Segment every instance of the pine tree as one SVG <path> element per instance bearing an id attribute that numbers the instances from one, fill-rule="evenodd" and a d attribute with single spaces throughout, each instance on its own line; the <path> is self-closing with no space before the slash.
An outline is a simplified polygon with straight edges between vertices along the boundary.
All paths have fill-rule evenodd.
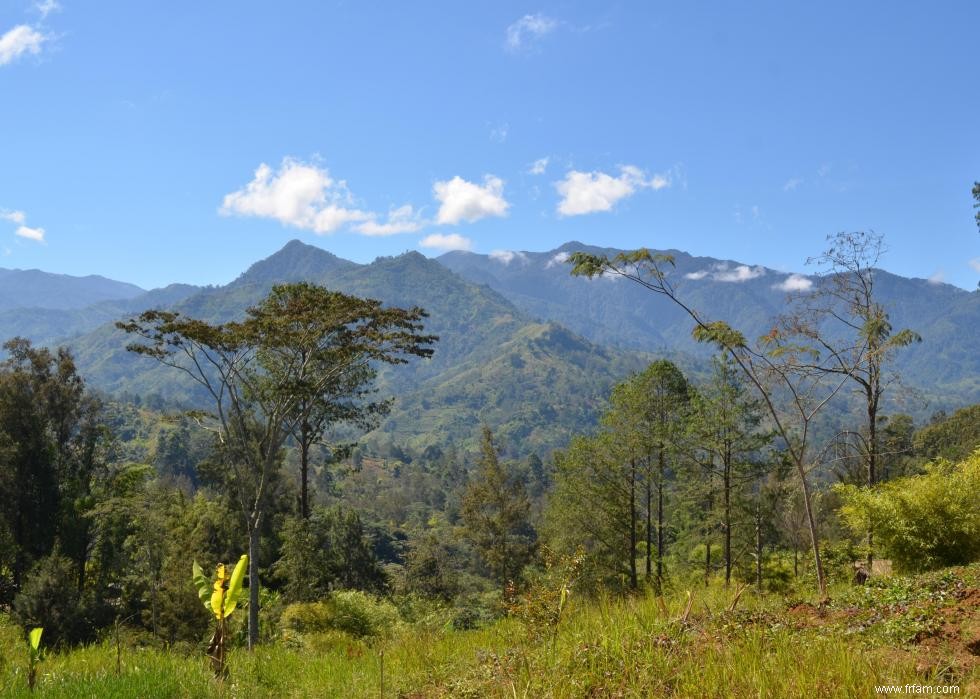
<path id="1" fill-rule="evenodd" d="M 521 579 L 523 568 L 533 559 L 536 535 L 529 519 L 530 503 L 523 483 L 517 479 L 502 465 L 489 428 L 484 427 L 480 460 L 475 478 L 468 487 L 463 498 L 461 511 L 464 537 L 475 547 L 496 582 L 502 585 Z"/>

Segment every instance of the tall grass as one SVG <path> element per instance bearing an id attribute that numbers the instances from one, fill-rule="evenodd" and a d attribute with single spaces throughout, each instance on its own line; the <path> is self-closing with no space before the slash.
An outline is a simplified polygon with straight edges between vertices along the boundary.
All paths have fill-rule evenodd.
<path id="1" fill-rule="evenodd" d="M 689 600 L 684 591 L 662 601 L 653 597 L 574 599 L 555 633 L 539 633 L 514 619 L 504 619 L 481 629 L 466 631 L 407 625 L 389 640 L 368 642 L 337 632 L 292 636 L 260 647 L 253 653 L 234 648 L 229 657 L 230 677 L 222 682 L 214 679 L 196 648 L 183 653 L 153 648 L 128 647 L 123 650 L 121 671 L 117 676 L 115 647 L 109 642 L 49 655 L 44 659 L 35 697 L 381 697 L 381 653 L 386 697 L 754 697 L 841 697 L 874 696 L 874 685 L 924 682 L 910 655 L 882 644 L 877 636 L 859 633 L 846 634 L 833 627 L 803 623 L 787 611 L 785 599 L 745 591 L 735 611 L 728 610 L 734 592 L 719 587 L 697 590 L 687 619 L 682 619 Z M 30 697 L 25 676 L 27 660 L 19 630 L 0 616 L 0 695 Z M 975 672 L 963 682 L 978 680 Z"/>

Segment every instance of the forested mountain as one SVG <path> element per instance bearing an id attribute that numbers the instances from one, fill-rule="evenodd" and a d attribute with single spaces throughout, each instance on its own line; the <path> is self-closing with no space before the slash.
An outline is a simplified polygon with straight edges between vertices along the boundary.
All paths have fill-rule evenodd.
<path id="1" fill-rule="evenodd" d="M 674 304 L 622 279 L 607 277 L 591 280 L 571 276 L 569 266 L 563 263 L 569 253 L 580 250 L 612 256 L 622 251 L 570 242 L 548 252 L 499 252 L 488 255 L 456 251 L 439 256 L 439 261 L 466 279 L 490 286 L 534 318 L 558 322 L 594 342 L 623 348 L 703 354 L 708 351 L 691 340 L 691 320 Z M 922 342 L 899 352 L 895 365 L 907 385 L 922 390 L 936 404 L 960 405 L 980 401 L 980 354 L 974 350 L 980 341 L 980 295 L 947 284 L 904 278 L 879 269 L 876 278 L 875 295 L 888 310 L 894 328 L 910 327 L 922 335 Z M 694 256 L 675 250 L 664 250 L 676 260 L 670 276 L 679 296 L 709 319 L 725 320 L 751 338 L 768 332 L 773 317 L 784 310 L 788 291 L 812 283 L 812 278 L 728 260 Z"/>
<path id="2" fill-rule="evenodd" d="M 385 369 L 378 384 L 383 395 L 397 395 L 390 417 L 368 441 L 424 447 L 431 444 L 464 443 L 477 439 L 481 422 L 491 423 L 520 453 L 561 445 L 573 431 L 591 426 L 612 384 L 644 364 L 645 357 L 635 352 L 601 348 L 555 324 L 537 323 L 494 290 L 468 282 L 436 262 L 414 252 L 361 265 L 341 259 L 321 249 L 293 240 L 277 253 L 255 264 L 227 286 L 201 289 L 182 287 L 168 297 L 162 289 L 125 304 L 103 305 L 64 315 L 65 329 L 81 371 L 91 385 L 110 393 L 155 394 L 181 403 L 194 394 L 195 386 L 170 370 L 125 351 L 126 338 L 111 322 L 146 308 L 166 308 L 214 322 L 240 317 L 246 308 L 262 299 L 274 283 L 305 280 L 354 295 L 376 298 L 396 306 L 422 306 L 429 314 L 425 331 L 440 336 L 433 359 Z M 35 315 L 11 313 L 4 335 L 22 334 L 38 341 L 53 342 L 52 327 Z"/>
<path id="3" fill-rule="evenodd" d="M 561 445 L 570 433 L 592 425 L 611 385 L 655 357 L 667 355 L 690 368 L 702 363 L 708 352 L 690 339 L 690 321 L 674 306 L 631 283 L 613 278 L 590 280 L 571 276 L 564 260 L 571 251 L 618 252 L 572 242 L 545 253 L 521 252 L 485 255 L 453 251 L 433 261 L 413 251 L 361 265 L 294 240 L 273 255 L 256 263 L 227 286 L 203 288 L 176 284 L 125 299 L 106 301 L 75 309 L 9 309 L 0 312 L 3 337 L 24 336 L 42 344 L 68 343 L 73 347 L 82 373 L 93 386 L 112 393 L 155 394 L 181 403 L 193 395 L 194 386 L 164 368 L 125 351 L 126 337 L 111 324 L 148 308 L 172 309 L 213 322 L 240 317 L 247 307 L 260 301 L 275 282 L 311 281 L 339 291 L 379 299 L 394 306 L 421 306 L 430 314 L 425 329 L 440 336 L 433 359 L 383 370 L 379 389 L 397 398 L 390 416 L 368 440 L 376 445 L 387 441 L 416 447 L 476 440 L 481 422 L 489 423 L 514 450 L 522 453 Z M 907 385 L 922 390 L 928 399 L 901 409 L 921 415 L 980 401 L 980 357 L 973 349 L 980 339 L 980 296 L 950 286 L 879 272 L 877 289 L 896 327 L 913 327 L 924 341 L 899 353 L 897 365 Z M 669 251 L 677 261 L 673 274 L 682 296 L 708 317 L 724 319 L 751 335 L 764 333 L 786 298 L 785 281 L 802 278 L 764 268 Z"/>
<path id="4" fill-rule="evenodd" d="M 112 280 L 96 275 L 81 277 L 49 273 L 34 269 L 26 270 L 0 268 L 0 310 L 19 308 L 63 309 L 79 309 L 102 301 L 130 299 L 144 293 L 143 289 L 135 285 Z"/>

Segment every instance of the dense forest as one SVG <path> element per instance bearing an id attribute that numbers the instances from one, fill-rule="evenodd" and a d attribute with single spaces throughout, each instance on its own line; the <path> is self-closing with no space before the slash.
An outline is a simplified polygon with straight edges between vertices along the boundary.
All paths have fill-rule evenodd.
<path id="1" fill-rule="evenodd" d="M 602 400 L 584 411 L 568 379 L 554 383 L 563 400 L 535 405 L 536 420 L 575 414 L 564 444 L 520 430 L 521 414 L 453 430 L 434 439 L 397 438 L 398 366 L 423 365 L 444 350 L 437 312 L 406 302 L 394 306 L 304 281 L 269 278 L 262 296 L 251 285 L 238 290 L 251 304 L 243 316 L 213 308 L 145 310 L 115 323 L 130 358 L 172 391 L 110 393 L 90 387 L 70 346 L 48 348 L 19 337 L 6 341 L 0 375 L 0 606 L 6 631 L 44 629 L 25 646 L 33 689 L 42 648 L 67 659 L 79 647 L 115 649 L 115 676 L 125 677 L 134 649 L 208 661 L 219 683 L 260 669 L 238 649 L 346 655 L 371 678 L 347 677 L 349 693 L 385 692 L 385 648 L 397 659 L 412 635 L 433 634 L 461 648 L 497 632 L 525 639 L 511 651 L 496 650 L 472 692 L 440 677 L 389 669 L 388 684 L 407 692 L 414 681 L 434 695 L 545 691 L 539 663 L 555 663 L 560 630 L 595 623 L 605 613 L 640 624 L 670 624 L 680 594 L 677 634 L 695 624 L 742 624 L 740 604 L 760 616 L 789 599 L 813 599 L 813 614 L 827 614 L 862 588 L 883 598 L 919 575 L 980 560 L 980 405 L 936 412 L 926 419 L 894 410 L 902 390 L 899 359 L 924 338 L 918 328 L 896 326 L 876 290 L 882 238 L 861 232 L 830 237 L 814 287 L 791 296 L 767 333 L 754 341 L 735 321 L 697 311 L 676 288 L 670 254 L 574 250 L 563 261 L 566 274 L 595 278 L 616 276 L 670 302 L 686 316 L 701 355 L 652 358 L 630 371 L 625 360 L 590 356 L 589 347 L 557 327 L 536 326 L 527 351 L 546 354 L 541 338 L 564 344 L 580 370 L 622 371 Z M 935 637 L 934 619 L 911 613 L 911 586 L 900 617 L 879 622 L 905 625 L 903 644 Z M 977 683 L 976 639 L 970 653 L 947 660 L 944 679 Z M 596 696 L 609 696 L 646 650 L 619 668 L 590 678 Z M 976 567 L 923 585 L 967 596 Z M 861 681 L 909 675 L 902 663 L 872 668 Z M 516 349 L 494 357 L 519 377 L 527 359 Z M 430 394 L 443 416 L 433 429 L 452 424 L 454 407 Z M 19 661 L 8 658 L 7 688 L 21 687 Z M 212 691 L 207 686 L 160 689 L 160 696 Z M 533 388 L 542 392 L 557 375 L 553 366 Z M 365 653 L 380 660 L 377 668 L 357 660 Z M 453 380 L 473 381 L 471 366 Z M 555 695 L 586 695 L 552 686 Z M 683 641 L 663 634 L 664 648 Z"/>

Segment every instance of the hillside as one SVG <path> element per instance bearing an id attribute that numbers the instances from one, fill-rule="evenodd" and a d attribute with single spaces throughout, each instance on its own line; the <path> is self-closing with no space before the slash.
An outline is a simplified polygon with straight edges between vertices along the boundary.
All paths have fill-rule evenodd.
<path id="1" fill-rule="evenodd" d="M 255 264 L 228 286 L 208 288 L 165 305 L 188 315 L 218 322 L 241 316 L 245 308 L 261 300 L 273 283 L 306 280 L 347 293 L 379 299 L 391 305 L 424 307 L 429 314 L 425 330 L 440 336 L 433 359 L 382 370 L 379 386 L 383 394 L 397 396 L 393 412 L 373 439 L 391 438 L 418 446 L 475 440 L 481 423 L 493 425 L 518 454 L 561 445 L 571 432 L 589 427 L 611 386 L 643 362 L 635 352 L 601 348 L 559 326 L 537 324 L 496 291 L 466 281 L 437 262 L 413 252 L 360 265 L 340 259 L 320 249 L 294 241 L 270 257 Z M 193 394 L 194 387 L 173 372 L 125 351 L 126 338 L 109 323 L 71 340 L 81 370 L 93 386 L 111 393 L 156 394 L 176 401 Z"/>
<path id="2" fill-rule="evenodd" d="M 534 318 L 558 322 L 596 343 L 632 349 L 703 354 L 708 350 L 697 346 L 690 337 L 691 321 L 670 302 L 620 278 L 583 279 L 571 276 L 564 260 L 570 252 L 580 250 L 612 256 L 621 251 L 570 242 L 550 251 L 484 255 L 456 250 L 438 257 L 439 261 L 468 280 L 490 286 Z M 980 293 L 971 293 L 950 285 L 901 277 L 879 269 L 876 279 L 876 294 L 889 311 L 894 328 L 911 327 L 923 337 L 922 342 L 900 352 L 895 365 L 907 385 L 921 390 L 931 399 L 933 408 L 980 402 L 980 354 L 974 350 L 980 342 Z M 663 250 L 676 260 L 670 276 L 681 298 L 710 319 L 722 319 L 743 330 L 748 337 L 759 336 L 769 330 L 771 318 L 782 311 L 788 293 L 779 287 L 791 277 L 786 273 L 729 260 L 692 256 L 678 250 Z"/>
<path id="3" fill-rule="evenodd" d="M 690 340 L 690 320 L 675 307 L 632 283 L 610 278 L 588 280 L 571 276 L 563 260 L 572 249 L 614 254 L 618 251 L 571 242 L 549 252 L 484 255 L 453 251 L 433 261 L 415 252 L 358 264 L 296 240 L 254 264 L 227 286 L 201 288 L 178 284 L 121 300 L 102 301 L 82 308 L 0 310 L 0 326 L 5 337 L 21 335 L 43 344 L 67 342 L 75 349 L 81 369 L 93 386 L 112 393 L 153 394 L 179 401 L 194 395 L 194 387 L 169 371 L 123 350 L 127 340 L 111 324 L 148 308 L 167 308 L 215 322 L 237 318 L 275 283 L 304 280 L 400 306 L 420 305 L 431 314 L 425 328 L 440 337 L 433 359 L 383 371 L 380 386 L 386 394 L 398 396 L 392 414 L 372 440 L 391 439 L 416 446 L 473 439 L 483 421 L 501 431 L 505 442 L 521 453 L 562 444 L 569 432 L 589 427 L 610 386 L 654 356 L 668 356 L 696 373 L 709 351 Z M 920 421 L 940 408 L 949 410 L 980 400 L 980 355 L 972 349 L 980 342 L 980 296 L 944 285 L 879 272 L 877 288 L 897 327 L 911 326 L 923 336 L 923 342 L 902 352 L 896 365 L 906 385 L 919 392 L 894 409 L 915 414 Z M 667 250 L 677 259 L 673 274 L 681 295 L 708 317 L 725 319 L 752 334 L 761 334 L 785 301 L 786 292 L 776 287 L 789 275 L 758 267 Z"/>

